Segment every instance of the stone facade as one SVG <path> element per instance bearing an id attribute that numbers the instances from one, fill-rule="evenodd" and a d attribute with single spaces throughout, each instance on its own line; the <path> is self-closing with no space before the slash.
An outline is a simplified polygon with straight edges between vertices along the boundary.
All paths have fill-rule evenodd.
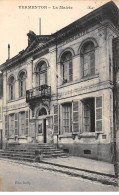
<path id="1" fill-rule="evenodd" d="M 5 144 L 13 142 L 20 143 L 36 142 L 57 144 L 61 148 L 68 150 L 71 155 L 81 156 L 112 162 L 113 160 L 113 64 L 112 41 L 114 38 L 118 37 L 118 19 L 118 9 L 114 3 L 110 2 L 89 14 L 50 36 L 39 36 L 31 31 L 28 34 L 28 46 L 25 50 L 21 51 L 18 55 L 2 64 L 0 68 L 3 74 L 3 127 L 4 131 L 3 135 Z M 109 18 L 113 11 L 115 12 L 115 18 Z"/>

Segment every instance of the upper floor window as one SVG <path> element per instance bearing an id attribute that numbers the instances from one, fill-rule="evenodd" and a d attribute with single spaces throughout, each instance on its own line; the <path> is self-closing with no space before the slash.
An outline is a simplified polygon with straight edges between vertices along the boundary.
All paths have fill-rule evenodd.
<path id="1" fill-rule="evenodd" d="M 37 67 L 37 71 L 39 74 L 39 85 L 42 85 L 47 84 L 47 65 L 45 61 L 41 61 L 38 65 Z"/>
<path id="2" fill-rule="evenodd" d="M 19 97 L 21 97 L 25 96 L 26 88 L 26 72 L 22 71 L 21 73 L 20 71 L 19 78 Z"/>
<path id="3" fill-rule="evenodd" d="M 87 42 L 83 45 L 83 46 L 81 50 L 81 62 L 83 75 L 82 75 L 83 77 L 92 76 L 95 74 L 95 50 L 94 43 L 90 41 L 89 41 Z"/>
<path id="4" fill-rule="evenodd" d="M 15 81 L 14 76 L 11 76 L 9 79 L 9 99 L 12 100 L 14 99 L 14 87 Z"/>
<path id="5" fill-rule="evenodd" d="M 67 51 L 63 53 L 61 57 L 62 72 L 63 82 L 64 83 L 69 82 L 73 80 L 73 76 L 72 61 L 72 53 L 69 51 Z"/>

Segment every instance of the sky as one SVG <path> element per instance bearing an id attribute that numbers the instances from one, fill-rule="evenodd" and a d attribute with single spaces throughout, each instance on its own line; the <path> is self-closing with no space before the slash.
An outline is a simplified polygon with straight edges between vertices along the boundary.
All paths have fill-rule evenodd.
<path id="1" fill-rule="evenodd" d="M 79 1 L 73 0 L 74 1 L 67 0 L 61 1 L 63 0 L 56 1 L 58 0 L 52 0 L 48 1 L 48 0 L 43 1 L 39 0 L 4 0 L 0 0 L 0 64 L 4 63 L 7 60 L 8 56 L 8 44 L 10 44 L 10 56 L 11 58 L 18 54 L 20 51 L 26 48 L 28 44 L 27 33 L 31 30 L 35 32 L 37 34 L 39 34 L 39 18 L 41 18 L 41 34 L 44 35 L 53 33 L 57 31 L 85 15 L 106 3 L 110 1 L 108 0 L 77 0 Z M 20 9 L 19 6 L 47 6 L 47 9 Z M 71 9 L 59 9 L 59 6 L 69 6 L 73 8 Z M 115 4 L 119 7 L 119 0 L 114 0 Z M 55 8 L 58 7 L 58 9 Z"/>

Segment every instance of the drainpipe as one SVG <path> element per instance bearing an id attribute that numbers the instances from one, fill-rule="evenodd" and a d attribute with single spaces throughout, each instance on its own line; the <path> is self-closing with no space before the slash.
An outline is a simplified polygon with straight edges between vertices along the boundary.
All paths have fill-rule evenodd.
<path id="1" fill-rule="evenodd" d="M 119 85 L 117 81 L 118 77 L 117 79 L 117 73 L 119 73 L 119 69 L 118 65 L 119 67 L 118 60 L 119 56 L 117 55 L 119 55 L 118 46 L 119 42 L 119 38 L 115 38 L 114 40 L 113 38 L 113 86 L 114 84 L 113 91 L 113 146 L 114 152 L 113 150 L 114 163 L 114 167 L 115 175 L 118 179 L 119 174 L 118 171 L 119 171 L 118 166 L 118 143 L 117 134 L 119 130 L 117 129 L 119 128 L 118 121 L 118 117 L 119 107 L 118 103 L 119 99 L 118 94 L 119 94 L 118 89 L 119 91 Z"/>

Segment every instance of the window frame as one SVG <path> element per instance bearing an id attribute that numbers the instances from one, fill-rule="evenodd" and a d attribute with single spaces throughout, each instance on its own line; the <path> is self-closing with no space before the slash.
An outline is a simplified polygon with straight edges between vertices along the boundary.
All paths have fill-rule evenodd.
<path id="1" fill-rule="evenodd" d="M 37 66 L 38 80 L 38 82 L 39 86 L 44 85 L 47 85 L 47 63 L 43 60 L 44 61 L 40 61 Z M 45 63 L 45 69 L 42 70 L 42 67 Z M 43 84 L 41 82 L 41 74 L 43 78 L 42 81 L 43 79 Z"/>
<path id="2" fill-rule="evenodd" d="M 15 113 L 11 113 L 10 115 L 9 113 L 9 137 L 14 137 L 15 136 Z M 14 121 L 14 124 L 12 125 L 14 128 L 11 128 L 11 121 Z M 11 117 L 12 115 L 14 120 L 11 120 Z M 12 129 L 12 131 L 10 130 Z M 12 134 L 10 133 L 12 132 Z"/>
<path id="3" fill-rule="evenodd" d="M 62 67 L 61 69 L 62 71 L 61 70 L 62 74 L 63 84 L 66 83 L 72 82 L 73 80 L 73 56 L 71 52 L 72 51 L 66 51 L 62 54 L 60 62 Z M 67 58 L 69 54 L 69 56 L 71 57 Z M 67 59 L 62 59 L 65 58 Z M 66 72 L 68 73 L 65 73 Z"/>
<path id="4" fill-rule="evenodd" d="M 72 130 L 73 126 L 72 125 L 72 102 L 67 102 L 63 104 L 62 105 L 62 134 L 65 135 L 63 134 L 68 134 L 72 133 L 73 128 Z M 69 118 L 68 119 L 66 118 L 64 119 L 64 110 L 67 105 L 68 110 L 69 108 L 68 114 L 69 112 Z M 70 120 L 69 121 L 69 122 L 67 126 L 65 124 L 65 127 L 69 127 L 69 129 L 67 132 L 65 128 L 64 130 L 64 120 Z"/>
<path id="5" fill-rule="evenodd" d="M 22 70 L 21 72 L 20 70 L 19 77 L 19 98 L 24 97 L 25 97 L 26 93 L 25 94 L 26 90 L 26 71 Z M 24 73 L 24 78 L 20 78 L 22 73 Z"/>
<path id="6" fill-rule="evenodd" d="M 90 77 L 95 75 L 95 44 L 91 41 L 87 41 L 89 42 L 85 42 L 82 47 L 81 52 L 81 59 L 82 73 L 82 78 L 85 78 Z M 85 66 L 84 65 L 86 64 L 84 60 L 85 60 L 86 57 L 90 58 L 90 60 L 88 59 L 87 61 L 89 62 L 87 63 L 88 69 L 86 69 L 88 73 L 87 74 L 87 75 L 84 74 L 85 70 L 84 71 Z M 88 46 L 90 45 L 91 45 L 91 44 L 93 44 L 93 48 L 91 48 L 91 46 L 90 47 L 90 50 L 89 51 L 85 51 Z"/>
<path id="7" fill-rule="evenodd" d="M 8 80 L 9 94 L 9 100 L 11 101 L 15 99 L 15 92 L 14 94 L 15 86 L 15 79 L 13 75 L 11 75 Z M 13 79 L 13 80 L 12 81 L 12 79 Z"/>

